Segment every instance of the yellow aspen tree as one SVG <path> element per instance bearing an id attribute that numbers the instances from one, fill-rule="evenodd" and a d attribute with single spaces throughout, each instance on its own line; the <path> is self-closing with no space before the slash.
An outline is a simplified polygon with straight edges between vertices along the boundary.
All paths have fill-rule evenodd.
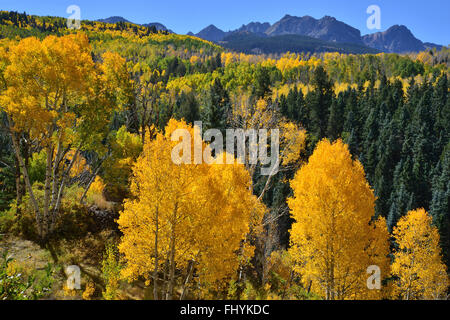
<path id="1" fill-rule="evenodd" d="M 126 201 L 118 222 L 123 235 L 119 248 L 120 252 L 124 254 L 127 264 L 122 276 L 131 280 L 141 276 L 153 284 L 154 299 L 173 299 L 176 282 L 181 283 L 182 290 L 180 298 L 186 297 L 188 288 L 195 282 L 204 288 L 222 284 L 236 273 L 240 262 L 239 252 L 252 222 L 260 220 L 263 207 L 251 192 L 249 175 L 244 166 L 237 163 L 233 165 L 205 164 L 176 164 L 172 159 L 172 152 L 179 143 L 171 140 L 172 133 L 179 129 L 185 129 L 192 138 L 189 142 L 191 151 L 194 149 L 194 129 L 183 121 L 178 121 L 171 119 L 165 129 L 165 134 L 159 132 L 152 141 L 148 134 L 143 150 L 134 167 L 131 188 L 132 197 Z M 203 144 L 202 151 L 207 147 Z M 202 139 L 197 135 L 195 139 Z"/>
<path id="2" fill-rule="evenodd" d="M 278 171 L 285 171 L 292 170 L 299 166 L 302 152 L 305 148 L 307 135 L 305 130 L 296 124 L 285 119 L 277 109 L 268 101 L 260 98 L 253 106 L 249 96 L 244 94 L 234 103 L 232 114 L 230 121 L 233 127 L 242 128 L 245 130 L 258 130 L 263 129 L 268 130 L 267 134 L 269 139 L 275 139 L 279 138 L 279 150 L 271 150 L 271 154 L 278 151 L 278 159 L 271 172 L 265 177 L 260 180 L 263 184 L 262 188 L 258 193 L 258 199 L 262 200 L 272 186 L 272 180 Z M 260 255 L 256 258 L 263 266 L 263 270 L 267 269 L 268 254 L 277 247 L 276 232 L 276 222 L 284 213 L 284 208 L 278 207 L 268 211 L 264 219 L 263 226 L 267 230 L 265 233 L 253 232 L 252 237 L 257 240 Z M 255 177 L 255 173 L 257 169 L 263 167 L 260 163 L 251 162 L 247 156 L 243 161 L 250 174 L 250 178 Z M 277 138 L 273 134 L 273 129 L 279 130 L 279 135 Z M 267 149 L 271 149 L 271 142 L 267 142 Z M 263 271 L 263 282 L 265 282 L 265 276 L 267 272 Z M 247 147 L 251 148 L 250 141 Z M 262 251 L 262 247 L 267 248 Z"/>
<path id="3" fill-rule="evenodd" d="M 61 37 L 49 36 L 42 40 L 32 37 L 24 39 L 7 49 L 6 66 L 2 67 L 2 77 L 4 89 L 0 96 L 0 104 L 6 113 L 14 148 L 36 216 L 38 231 L 43 240 L 52 230 L 60 207 L 65 187 L 68 182 L 70 173 L 82 150 L 86 150 L 96 142 L 101 141 L 113 112 L 120 104 L 121 84 L 126 82 L 128 76 L 123 59 L 116 54 L 106 52 L 102 57 L 103 64 L 93 62 L 89 41 L 86 35 L 79 33 Z M 30 181 L 26 165 L 20 150 L 20 136 L 25 133 L 36 142 L 36 146 L 46 151 L 45 190 L 41 207 L 35 196 Z M 66 161 L 70 164 L 64 167 Z"/>
<path id="4" fill-rule="evenodd" d="M 446 299 L 449 280 L 445 264 L 442 262 L 441 251 L 439 244 L 440 240 L 438 230 L 432 223 L 432 217 L 423 209 L 418 209 L 409 212 L 406 216 L 402 217 L 394 229 L 393 234 L 398 247 L 394 254 L 394 261 L 391 268 L 392 274 L 396 279 L 393 288 L 393 297 L 408 300 L 419 300 Z"/>
<path id="5" fill-rule="evenodd" d="M 133 103 L 131 106 L 133 108 L 135 119 L 133 119 L 139 127 L 141 137 L 143 144 L 145 141 L 145 132 L 149 129 L 152 122 L 157 123 L 159 122 L 160 112 L 157 102 L 161 95 L 163 87 L 163 83 L 160 81 L 162 76 L 158 70 L 153 70 L 146 64 L 138 61 L 132 68 L 132 79 Z"/>
<path id="6" fill-rule="evenodd" d="M 277 167 L 281 171 L 297 166 L 300 161 L 301 153 L 305 148 L 307 135 L 305 130 L 294 123 L 287 120 L 273 106 L 263 99 L 259 99 L 255 105 L 251 105 L 249 96 L 243 94 L 238 102 L 234 104 L 232 114 L 230 121 L 232 126 L 236 128 L 242 128 L 245 130 L 258 130 L 263 129 L 268 130 L 268 138 L 270 138 L 270 130 L 279 129 L 279 157 Z M 244 158 L 244 164 L 252 177 L 255 173 L 257 168 L 261 164 L 249 163 L 248 158 Z M 273 171 L 267 178 L 265 185 L 259 196 L 261 200 L 267 191 L 270 185 L 272 177 L 275 175 Z M 270 143 L 266 146 L 270 149 Z"/>
<path id="7" fill-rule="evenodd" d="M 367 283 L 368 276 L 367 271 L 370 266 L 377 266 L 381 271 L 381 277 L 386 277 L 389 273 L 389 262 L 387 258 L 389 251 L 387 226 L 383 218 L 372 222 L 374 215 L 375 196 L 366 179 L 362 164 L 358 161 L 353 161 L 347 146 L 340 139 L 332 144 L 326 139 L 319 143 L 309 161 L 296 174 L 291 184 L 294 195 L 287 200 L 294 221 L 291 231 L 291 253 L 296 264 L 294 270 L 301 275 L 303 286 L 328 300 L 345 299 L 380 299 L 383 295 L 383 290 L 369 290 Z"/>

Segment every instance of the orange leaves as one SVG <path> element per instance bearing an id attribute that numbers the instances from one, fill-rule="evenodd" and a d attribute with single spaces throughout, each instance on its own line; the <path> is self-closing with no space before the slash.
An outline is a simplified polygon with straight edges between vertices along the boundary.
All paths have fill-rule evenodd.
<path id="1" fill-rule="evenodd" d="M 17 130 L 30 129 L 33 135 L 48 134 L 47 130 L 51 123 L 57 120 L 60 113 L 67 112 L 68 105 L 75 103 L 82 103 L 85 99 L 85 91 L 89 86 L 89 80 L 93 71 L 94 64 L 90 55 L 90 47 L 86 36 L 79 34 L 62 37 L 50 36 L 41 41 L 34 37 L 22 39 L 17 45 L 10 46 L 8 54 L 9 61 L 4 73 L 6 88 L 0 99 L 5 106 L 8 113 L 14 121 Z"/>
<path id="2" fill-rule="evenodd" d="M 101 195 L 103 193 L 105 186 L 102 179 L 98 176 L 97 176 L 91 186 L 89 190 L 89 192 L 93 194 L 97 194 Z"/>
<path id="3" fill-rule="evenodd" d="M 42 209 L 35 199 L 25 165 L 21 166 L 28 191 L 32 200 L 41 237 L 53 231 L 55 219 L 50 219 L 50 215 L 57 216 L 61 205 L 66 184 L 70 184 L 68 176 L 72 177 L 87 169 L 86 162 L 79 155 L 80 151 L 98 147 L 106 136 L 111 115 L 121 104 L 122 87 L 129 81 L 125 65 L 125 61 L 116 54 L 107 53 L 103 55 L 103 64 L 94 63 L 88 38 L 82 32 L 61 37 L 49 36 L 41 41 L 35 37 L 25 38 L 16 44 L 12 43 L 7 50 L 2 50 L 0 68 L 4 89 L 0 95 L 0 103 L 7 112 L 10 128 L 20 133 L 25 131 L 30 135 L 30 139 L 38 142 L 37 147 L 46 150 L 48 156 L 45 171 L 45 191 Z M 14 149 L 19 162 L 24 163 L 17 142 Z M 62 164 L 70 164 L 66 169 Z"/>
<path id="4" fill-rule="evenodd" d="M 153 141 L 148 138 L 141 156 L 136 163 L 133 170 L 134 176 L 131 189 L 133 197 L 125 202 L 125 207 L 118 222 L 124 234 L 119 249 L 125 256 L 128 262 L 124 275 L 130 278 L 140 275 L 147 276 L 155 269 L 155 258 L 161 265 L 169 259 L 179 269 L 187 269 L 191 260 L 194 264 L 200 283 L 210 283 L 223 280 L 233 275 L 241 262 L 237 254 L 254 218 L 260 222 L 264 208 L 250 191 L 250 177 L 244 166 L 239 164 L 229 165 L 177 165 L 171 160 L 172 149 L 178 142 L 171 141 L 171 134 L 178 129 L 187 129 L 193 135 L 195 130 L 182 121 L 170 120 L 165 130 L 165 134 L 158 133 Z M 174 261 L 168 254 L 174 250 Z"/>
<path id="5" fill-rule="evenodd" d="M 306 139 L 307 135 L 305 130 L 299 128 L 295 123 L 291 122 L 284 122 L 280 124 L 280 130 L 281 134 L 280 139 L 280 143 L 282 150 L 282 165 L 287 165 L 294 164 L 298 162 L 301 156 L 301 152 L 305 149 L 306 145 Z"/>
<path id="6" fill-rule="evenodd" d="M 195 65 L 196 64 L 200 63 L 201 62 L 201 58 L 200 58 L 197 56 L 193 55 L 190 59 L 190 63 Z"/>
<path id="7" fill-rule="evenodd" d="M 394 262 L 392 265 L 392 275 L 398 278 L 394 284 L 393 292 L 394 298 L 401 298 L 406 300 L 427 299 L 436 299 L 445 298 L 449 284 L 449 279 L 446 270 L 446 266 L 442 263 L 441 252 L 439 245 L 439 234 L 437 228 L 432 225 L 432 217 L 423 209 L 419 209 L 410 212 L 404 217 L 400 219 L 393 232 L 398 248 L 394 254 Z"/>
<path id="8" fill-rule="evenodd" d="M 292 254 L 297 264 L 296 271 L 302 275 L 304 284 L 308 286 L 311 282 L 313 290 L 327 299 L 337 299 L 366 298 L 370 295 L 366 287 L 366 271 L 369 266 L 375 264 L 382 268 L 386 277 L 386 271 L 388 248 L 387 244 L 388 236 L 385 221 L 376 222 L 377 229 L 370 225 L 374 212 L 375 197 L 365 178 L 363 167 L 359 161 L 353 161 L 346 145 L 340 140 L 332 144 L 327 140 L 322 140 L 317 146 L 308 163 L 299 170 L 291 184 L 294 194 L 288 201 L 292 216 L 295 220 L 291 232 Z M 378 241 L 383 245 L 374 246 L 373 241 Z"/>
<path id="9" fill-rule="evenodd" d="M 102 71 L 102 77 L 105 88 L 108 92 L 116 92 L 116 95 L 123 100 L 125 99 L 125 90 L 130 87 L 131 83 L 129 82 L 128 73 L 126 66 L 126 60 L 116 53 L 106 52 L 102 56 L 103 63 L 100 67 Z"/>
<path id="10" fill-rule="evenodd" d="M 7 112 L 15 123 L 16 130 L 31 130 L 32 136 L 39 137 L 52 135 L 51 129 L 54 124 L 63 129 L 74 126 L 74 106 L 78 107 L 77 114 L 81 119 L 80 123 L 87 119 L 95 119 L 89 109 L 108 106 L 111 110 L 111 94 L 123 87 L 127 79 L 127 73 L 125 67 L 125 60 L 116 54 L 106 52 L 103 56 L 103 65 L 96 65 L 92 59 L 91 48 L 87 36 L 82 33 L 77 33 L 61 37 L 49 36 L 41 41 L 35 37 L 26 38 L 15 44 L 11 44 L 7 53 L 3 52 L 7 59 L 2 59 L 4 67 L 4 77 L 6 89 L 0 97 L 1 104 L 5 106 Z M 83 120 L 83 113 L 89 115 Z M 107 110 L 101 115 L 108 116 Z M 97 118 L 100 113 L 97 109 Z"/>
<path id="11" fill-rule="evenodd" d="M 303 56 L 293 53 L 289 53 L 284 54 L 281 58 L 276 61 L 276 67 L 282 74 L 286 79 L 295 79 L 298 75 L 301 70 L 315 69 L 319 66 L 324 64 L 324 61 L 314 56 L 307 60 L 305 60 Z"/>

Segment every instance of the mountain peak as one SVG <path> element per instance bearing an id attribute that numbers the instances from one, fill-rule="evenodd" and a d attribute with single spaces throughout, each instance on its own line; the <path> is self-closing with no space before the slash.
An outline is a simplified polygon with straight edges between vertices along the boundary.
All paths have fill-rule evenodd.
<path id="1" fill-rule="evenodd" d="M 424 51 L 427 48 L 440 47 L 439 45 L 428 43 L 425 44 L 414 36 L 410 29 L 403 25 L 394 25 L 385 31 L 363 36 L 359 30 L 331 16 L 325 15 L 320 20 L 308 15 L 301 17 L 285 14 L 280 20 L 272 25 L 269 23 L 251 22 L 247 24 L 243 24 L 239 29 L 233 31 L 225 32 L 212 24 L 200 31 L 196 36 L 213 42 L 228 41 L 230 36 L 235 40 L 244 41 L 245 35 L 247 40 L 258 38 L 268 38 L 293 35 L 298 36 L 304 36 L 334 43 L 355 44 L 364 47 L 364 45 L 382 52 L 392 52 L 396 53 Z M 266 40 L 274 43 L 279 40 Z"/>
<path id="2" fill-rule="evenodd" d="M 99 22 L 115 24 L 114 23 L 122 22 L 131 23 L 131 22 L 120 16 L 111 16 L 111 17 L 104 19 L 100 19 L 96 20 Z"/>
<path id="3" fill-rule="evenodd" d="M 323 21 L 332 22 L 337 22 L 338 20 L 334 17 L 332 17 L 327 15 L 325 16 L 319 20 Z"/>
<path id="4" fill-rule="evenodd" d="M 388 29 L 384 32 L 398 32 L 413 33 L 404 25 L 393 25 Z"/>
<path id="5" fill-rule="evenodd" d="M 221 41 L 225 37 L 227 33 L 220 29 L 215 26 L 216 25 L 211 24 L 205 28 L 200 31 L 200 32 L 196 34 L 197 37 L 210 41 L 217 42 Z"/>
<path id="6" fill-rule="evenodd" d="M 143 26 L 150 28 L 150 27 L 154 27 L 159 31 L 167 31 L 172 32 L 168 30 L 163 24 L 156 22 L 150 22 L 152 23 L 143 24 Z"/>
<path id="7" fill-rule="evenodd" d="M 206 29 L 219 30 L 221 30 L 214 25 L 215 24 L 210 24 L 210 25 L 205 28 Z"/>
<path id="8" fill-rule="evenodd" d="M 168 29 L 162 24 L 157 22 L 153 22 L 145 24 L 140 24 L 134 23 L 120 16 L 113 16 L 105 19 L 99 19 L 96 21 L 100 22 L 113 24 L 121 22 L 130 23 L 143 26 L 144 27 L 151 28 L 149 27 L 154 27 L 159 31 L 166 31 L 170 33 L 174 32 Z"/>
<path id="9" fill-rule="evenodd" d="M 290 34 L 307 36 L 327 41 L 338 42 L 344 42 L 362 44 L 361 35 L 360 31 L 330 16 L 326 16 L 319 20 L 316 19 L 310 16 L 296 17 L 287 14 L 279 21 L 270 27 L 265 33 L 269 36 L 286 35 Z"/>
<path id="10" fill-rule="evenodd" d="M 410 30 L 404 25 L 400 25 L 396 24 L 392 26 L 387 30 L 391 29 L 395 29 L 406 30 Z"/>
<path id="11" fill-rule="evenodd" d="M 416 52 L 425 50 L 426 48 L 422 41 L 418 40 L 413 34 L 406 26 L 402 25 L 393 25 L 385 31 L 367 35 L 363 36 L 363 42 L 369 46 L 385 52 L 401 53 L 408 52 Z"/>
<path id="12" fill-rule="evenodd" d="M 279 21 L 287 20 L 291 20 L 289 19 L 296 20 L 318 20 L 314 18 L 313 17 L 308 15 L 306 15 L 302 16 L 304 17 L 295 16 L 287 14 Z"/>
<path id="13" fill-rule="evenodd" d="M 258 22 L 250 22 L 250 23 L 246 25 L 243 25 L 237 30 L 233 32 L 248 32 L 258 34 L 264 34 L 271 26 L 271 24 L 267 22 L 262 23 Z"/>

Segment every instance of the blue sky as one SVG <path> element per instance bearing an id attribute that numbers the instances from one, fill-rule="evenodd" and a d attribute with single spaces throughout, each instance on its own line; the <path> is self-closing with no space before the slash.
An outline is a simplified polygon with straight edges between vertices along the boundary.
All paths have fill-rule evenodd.
<path id="1" fill-rule="evenodd" d="M 210 0 L 110 0 L 0 0 L 0 9 L 17 11 L 40 15 L 67 16 L 66 9 L 69 5 L 78 5 L 81 9 L 82 19 L 95 19 L 118 15 L 137 23 L 161 22 L 175 32 L 184 34 L 191 30 L 195 33 L 210 24 L 214 24 L 225 31 L 238 28 L 243 24 L 252 21 L 267 22 L 274 23 L 287 14 L 299 16 L 308 15 L 318 18 L 328 15 L 332 16 L 361 30 L 362 34 L 373 33 L 365 26 L 369 15 L 365 12 L 369 5 L 378 5 L 381 9 L 381 31 L 385 30 L 395 24 L 404 24 L 422 41 L 433 42 L 445 45 L 450 44 L 450 1 L 446 0 L 310 0 L 226 0 L 222 1 Z"/>

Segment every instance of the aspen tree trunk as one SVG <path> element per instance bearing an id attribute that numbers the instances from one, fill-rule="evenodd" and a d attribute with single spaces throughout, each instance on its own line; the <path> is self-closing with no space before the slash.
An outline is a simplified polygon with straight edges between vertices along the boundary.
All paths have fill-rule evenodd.
<path id="1" fill-rule="evenodd" d="M 44 240 L 48 235 L 50 222 L 49 212 L 50 202 L 51 191 L 52 169 L 53 148 L 47 146 L 46 150 L 47 156 L 46 167 L 45 178 L 44 197 L 43 220 L 43 226 L 44 232 L 43 236 Z"/>
<path id="2" fill-rule="evenodd" d="M 330 244 L 331 250 L 330 248 L 331 256 L 331 267 L 330 271 L 331 291 L 331 300 L 335 300 L 335 285 L 336 287 L 335 278 L 335 270 L 336 266 L 335 257 L 335 244 L 336 224 L 336 214 L 334 210 L 331 210 L 332 214 L 331 225 L 331 235 Z"/>
<path id="3" fill-rule="evenodd" d="M 67 152 L 67 149 L 64 153 L 62 149 L 61 136 L 61 132 L 59 135 L 57 150 L 56 151 L 55 158 L 52 171 L 52 189 L 51 204 L 53 207 L 56 199 L 57 191 L 57 183 L 59 178 L 58 171 L 59 166 L 62 160 L 62 159 Z"/>
<path id="4" fill-rule="evenodd" d="M 307 291 L 308 293 L 309 294 L 311 290 L 312 284 L 312 280 L 310 280 Z"/>
<path id="5" fill-rule="evenodd" d="M 164 284 L 164 291 L 162 294 L 162 299 L 167 299 L 169 284 L 169 275 L 168 277 L 169 269 L 169 254 L 168 252 L 166 259 L 165 259 L 163 276 Z"/>
<path id="6" fill-rule="evenodd" d="M 188 291 L 187 287 L 192 276 L 194 267 L 194 262 L 192 259 L 189 263 L 187 275 L 183 285 L 183 288 L 182 293 L 180 297 L 180 300 L 184 300 L 185 296 L 186 296 Z"/>
<path id="7" fill-rule="evenodd" d="M 158 257 L 158 231 L 159 233 L 158 207 L 156 208 L 155 217 L 155 247 L 154 251 L 155 259 L 153 275 L 153 290 L 154 300 L 158 300 L 158 287 L 157 283 L 158 273 L 158 266 L 159 262 Z"/>
<path id="8" fill-rule="evenodd" d="M 145 126 L 144 122 L 142 122 L 141 127 L 141 138 L 142 144 L 145 144 Z"/>
<path id="9" fill-rule="evenodd" d="M 55 157 L 52 169 L 52 189 L 51 202 L 50 207 L 55 208 L 57 201 L 58 184 L 59 178 L 59 170 L 61 162 L 64 158 L 67 153 L 70 149 L 70 147 L 63 151 L 63 145 L 62 141 L 63 135 L 63 131 L 61 128 L 58 133 L 58 137 Z M 68 110 L 66 102 L 66 95 L 64 92 L 63 97 L 63 101 L 64 113 L 67 113 Z M 52 221 L 53 219 L 54 213 L 52 216 Z M 76 157 L 76 155 L 73 156 Z M 53 220 L 52 223 L 53 225 Z"/>
<path id="10" fill-rule="evenodd" d="M 24 193 L 23 187 L 21 179 L 21 174 L 19 162 L 17 156 L 14 157 L 15 161 L 15 175 L 16 193 L 17 215 L 21 215 L 20 207 Z"/>
<path id="11" fill-rule="evenodd" d="M 86 197 L 89 190 L 93 182 L 94 182 L 100 168 L 100 166 L 94 173 L 93 175 L 89 181 L 87 186 L 82 195 L 80 199 L 80 204 L 83 204 L 83 206 L 86 202 Z"/>
<path id="12" fill-rule="evenodd" d="M 142 143 L 144 146 L 145 142 L 146 125 L 147 121 L 147 110 L 148 108 L 146 99 L 144 98 L 142 102 L 143 109 L 141 127 L 141 137 Z"/>
<path id="13" fill-rule="evenodd" d="M 11 127 L 12 121 L 8 115 L 7 118 L 9 124 L 10 134 L 12 139 L 14 152 L 18 160 L 20 169 L 24 178 L 26 188 L 29 193 L 31 202 L 32 202 L 33 208 L 35 212 L 35 217 L 39 234 L 42 238 L 42 227 L 41 214 L 38 203 L 36 199 L 31 185 L 27 168 L 20 152 L 20 147 L 18 139 L 16 135 L 13 131 Z"/>
<path id="14" fill-rule="evenodd" d="M 85 199 L 90 188 L 92 184 L 95 180 L 101 168 L 103 163 L 106 159 L 108 156 L 108 152 L 100 162 L 93 175 L 89 181 L 87 186 L 83 193 L 82 197 L 80 198 L 80 202 L 81 204 L 85 204 Z"/>
<path id="15" fill-rule="evenodd" d="M 334 276 L 335 278 L 334 271 L 334 261 L 332 261 L 331 273 L 330 278 L 331 282 L 330 291 L 330 300 L 335 300 L 335 281 Z"/>
<path id="16" fill-rule="evenodd" d="M 57 195 L 56 202 L 52 210 L 52 214 L 50 231 L 53 232 L 54 230 L 54 226 L 56 221 L 56 217 L 58 213 L 60 208 L 64 190 L 65 188 L 67 177 L 68 177 L 73 166 L 79 154 L 81 148 L 81 144 L 75 152 L 70 163 L 68 167 L 63 173 L 59 187 L 58 193 Z"/>
<path id="17" fill-rule="evenodd" d="M 282 296 L 282 300 L 284 300 L 286 295 L 287 290 L 289 289 L 291 285 L 294 272 L 293 269 L 291 269 L 287 283 L 284 287 L 283 293 Z"/>
<path id="18" fill-rule="evenodd" d="M 170 267 L 169 282 L 168 291 L 166 296 L 166 300 L 172 300 L 173 298 L 173 294 L 175 279 L 175 251 L 176 241 L 175 236 L 176 236 L 175 232 L 176 226 L 176 220 L 178 207 L 178 203 L 175 204 L 175 205 L 173 217 L 174 220 L 172 226 L 170 244 Z"/>

